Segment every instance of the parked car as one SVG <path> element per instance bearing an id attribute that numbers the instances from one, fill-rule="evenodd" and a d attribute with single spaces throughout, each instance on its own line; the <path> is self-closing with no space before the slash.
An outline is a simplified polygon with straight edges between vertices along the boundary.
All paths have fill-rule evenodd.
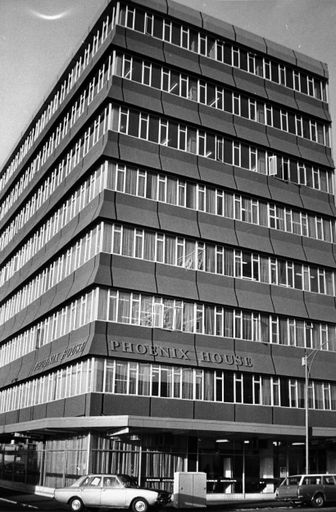
<path id="1" fill-rule="evenodd" d="M 276 499 L 282 501 L 287 501 L 294 505 L 300 504 L 311 505 L 318 507 L 323 507 L 325 503 L 329 503 L 336 502 L 336 474 L 299 474 L 290 476 L 284 479 L 276 491 Z"/>
<path id="2" fill-rule="evenodd" d="M 72 486 L 61 488 L 56 488 L 54 497 L 57 501 L 70 505 L 72 511 L 77 512 L 83 511 L 86 507 L 130 509 L 134 512 L 146 512 L 150 506 L 157 508 L 171 502 L 171 494 L 166 491 L 139 487 L 134 478 L 127 475 L 90 474 L 80 477 Z"/>

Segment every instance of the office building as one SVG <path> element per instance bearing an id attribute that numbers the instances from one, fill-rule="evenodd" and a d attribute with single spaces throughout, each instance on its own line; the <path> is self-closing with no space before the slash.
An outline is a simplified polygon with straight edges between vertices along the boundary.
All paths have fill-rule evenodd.
<path id="1" fill-rule="evenodd" d="M 276 478 L 305 470 L 305 431 L 309 427 L 310 469 L 335 472 L 336 365 L 334 168 L 330 148 L 331 121 L 328 109 L 328 73 L 326 64 L 170 0 L 114 1 L 110 1 L 69 63 L 0 172 L 0 326 L 0 479 L 52 487 L 68 484 L 86 471 L 120 472 L 134 475 L 142 482 L 170 488 L 175 471 L 206 471 L 209 492 L 229 493 L 271 492 Z M 305 415 L 305 355 L 309 363 L 309 425 Z"/>

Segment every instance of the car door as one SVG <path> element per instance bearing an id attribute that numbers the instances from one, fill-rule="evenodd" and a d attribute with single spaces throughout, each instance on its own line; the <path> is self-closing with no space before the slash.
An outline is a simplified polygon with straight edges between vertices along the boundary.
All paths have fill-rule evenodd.
<path id="1" fill-rule="evenodd" d="M 101 507 L 108 507 L 125 508 L 126 504 L 126 489 L 116 476 L 103 476 L 103 483 L 101 495 Z"/>
<path id="2" fill-rule="evenodd" d="M 85 506 L 100 506 L 101 497 L 102 483 L 102 476 L 93 476 L 87 480 L 81 488 L 81 498 Z"/>
<path id="3" fill-rule="evenodd" d="M 334 475 L 327 475 L 323 476 L 323 483 L 325 495 L 328 502 L 336 502 L 336 483 Z"/>

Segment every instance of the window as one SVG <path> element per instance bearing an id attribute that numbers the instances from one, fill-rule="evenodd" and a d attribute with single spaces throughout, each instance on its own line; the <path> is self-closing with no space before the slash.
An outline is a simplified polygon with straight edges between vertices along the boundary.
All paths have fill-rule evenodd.
<path id="1" fill-rule="evenodd" d="M 232 65 L 235 67 L 239 68 L 240 66 L 240 49 L 237 47 L 232 47 Z"/>

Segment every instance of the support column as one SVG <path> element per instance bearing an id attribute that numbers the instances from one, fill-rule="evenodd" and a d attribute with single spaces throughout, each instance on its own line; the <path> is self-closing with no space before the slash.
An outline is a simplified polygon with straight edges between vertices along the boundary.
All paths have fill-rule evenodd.
<path id="1" fill-rule="evenodd" d="M 263 442 L 264 447 L 260 449 L 260 479 L 274 479 L 274 468 L 273 449 L 273 445 L 272 441 L 268 440 Z M 263 488 L 262 492 L 265 493 L 274 492 L 274 484 L 270 482 Z"/>

